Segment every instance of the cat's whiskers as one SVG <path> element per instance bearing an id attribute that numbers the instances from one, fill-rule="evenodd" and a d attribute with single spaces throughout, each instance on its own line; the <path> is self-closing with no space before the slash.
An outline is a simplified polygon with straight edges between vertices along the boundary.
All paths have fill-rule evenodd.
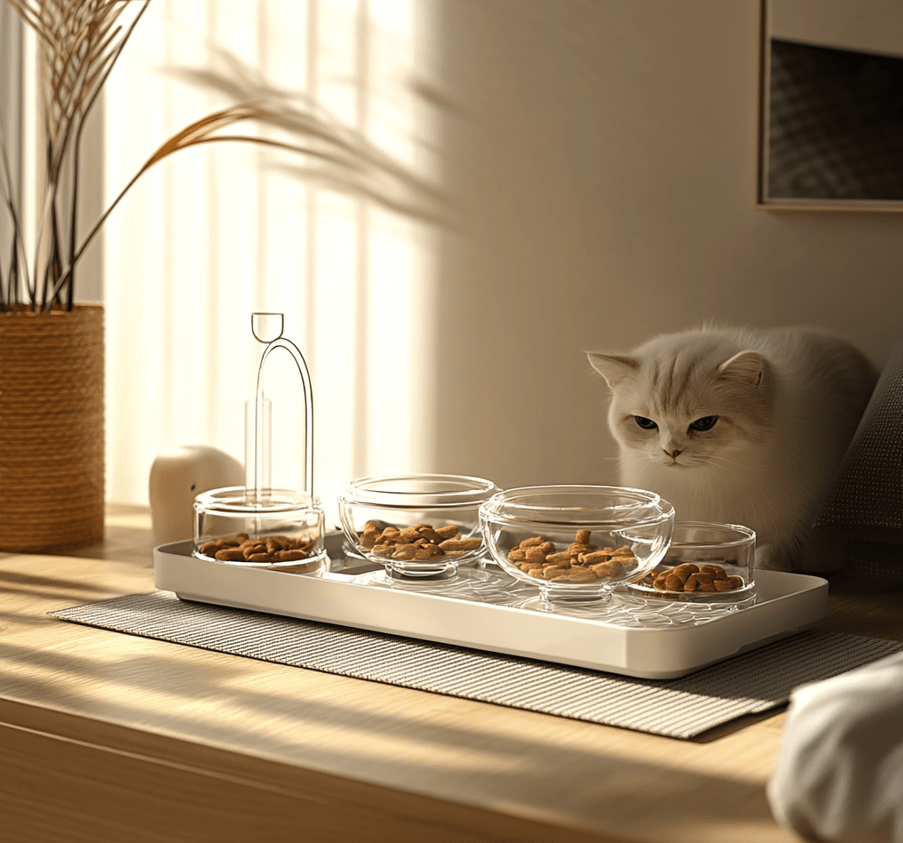
<path id="1" fill-rule="evenodd" d="M 712 454 L 707 461 L 707 465 L 720 472 L 725 474 L 729 474 L 739 478 L 744 478 L 748 476 L 750 467 L 731 459 L 718 454 Z"/>

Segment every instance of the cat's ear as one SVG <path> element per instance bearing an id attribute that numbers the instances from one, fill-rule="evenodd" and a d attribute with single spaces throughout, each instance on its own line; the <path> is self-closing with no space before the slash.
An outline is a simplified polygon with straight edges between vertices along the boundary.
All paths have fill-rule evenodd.
<path id="1" fill-rule="evenodd" d="M 718 368 L 719 374 L 746 382 L 754 386 L 759 386 L 762 380 L 765 366 L 763 358 L 758 352 L 751 350 L 745 350 L 738 353 L 723 363 Z"/>
<path id="2" fill-rule="evenodd" d="M 603 377 L 612 389 L 617 383 L 625 377 L 635 372 L 639 364 L 634 358 L 627 356 L 605 354 L 594 352 L 588 352 L 588 357 L 592 365 Z"/>

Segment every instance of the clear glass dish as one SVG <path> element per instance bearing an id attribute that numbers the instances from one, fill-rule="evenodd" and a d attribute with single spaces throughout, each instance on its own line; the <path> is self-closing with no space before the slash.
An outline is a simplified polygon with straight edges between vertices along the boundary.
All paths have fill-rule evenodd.
<path id="1" fill-rule="evenodd" d="M 620 583 L 643 576 L 660 562 L 668 548 L 674 521 L 674 508 L 654 493 L 625 487 L 580 485 L 523 487 L 501 492 L 480 507 L 480 521 L 485 542 L 493 560 L 508 574 L 537 588 L 543 600 L 551 604 L 592 602 L 610 598 L 612 589 Z"/>
<path id="2" fill-rule="evenodd" d="M 659 564 L 629 586 L 630 594 L 646 598 L 682 602 L 749 604 L 755 600 L 755 568 L 756 536 L 754 531 L 746 526 L 713 522 L 677 522 L 674 526 L 672 540 L 667 552 Z"/>
<path id="3" fill-rule="evenodd" d="M 482 557 L 485 552 L 478 515 L 480 505 L 499 491 L 491 481 L 476 477 L 442 474 L 412 474 L 381 478 L 363 478 L 353 481 L 338 498 L 339 513 L 344 532 L 355 552 L 374 562 L 382 564 L 390 575 L 406 578 L 452 577 L 459 566 Z"/>
<path id="4" fill-rule="evenodd" d="M 278 568 L 303 573 L 311 573 L 322 569 L 327 557 L 324 545 L 325 515 L 319 500 L 299 491 L 272 489 L 258 499 L 250 497 L 244 487 L 227 487 L 198 495 L 194 501 L 195 524 L 194 555 L 221 562 L 252 567 Z"/>

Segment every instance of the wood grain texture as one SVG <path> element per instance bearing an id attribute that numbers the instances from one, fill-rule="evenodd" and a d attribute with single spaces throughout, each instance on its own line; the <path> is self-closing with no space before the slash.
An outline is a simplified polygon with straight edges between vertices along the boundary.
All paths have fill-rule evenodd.
<path id="1" fill-rule="evenodd" d="M 17 829 L 16 841 L 46 840 L 58 835 L 73 840 L 385 840 L 654 841 L 658 843 L 701 843 L 731 839 L 785 842 L 798 839 L 772 821 L 764 790 L 779 744 L 785 715 L 751 717 L 688 742 L 220 654 L 61 622 L 45 612 L 117 595 L 148 592 L 153 588 L 149 525 L 141 512 L 111 511 L 107 522 L 124 519 L 107 537 L 119 550 L 93 549 L 97 557 L 0 555 L 0 815 Z M 824 628 L 903 639 L 900 591 L 838 581 Z M 661 810 L 664 805 L 693 806 L 692 810 Z"/>

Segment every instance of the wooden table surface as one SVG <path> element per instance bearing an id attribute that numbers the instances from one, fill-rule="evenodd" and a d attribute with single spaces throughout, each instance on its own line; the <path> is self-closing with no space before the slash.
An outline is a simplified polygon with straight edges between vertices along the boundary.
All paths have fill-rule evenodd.
<path id="1" fill-rule="evenodd" d="M 785 720 L 783 713 L 748 718 L 687 742 L 226 655 L 63 622 L 47 617 L 47 611 L 153 588 L 152 542 L 147 514 L 141 507 L 112 507 L 104 544 L 59 556 L 0 554 L 0 840 L 19 841 L 282 841 L 647 841 L 661 843 L 800 840 L 773 822 L 764 794 Z M 820 628 L 903 640 L 903 582 L 832 579 L 829 617 Z"/>

